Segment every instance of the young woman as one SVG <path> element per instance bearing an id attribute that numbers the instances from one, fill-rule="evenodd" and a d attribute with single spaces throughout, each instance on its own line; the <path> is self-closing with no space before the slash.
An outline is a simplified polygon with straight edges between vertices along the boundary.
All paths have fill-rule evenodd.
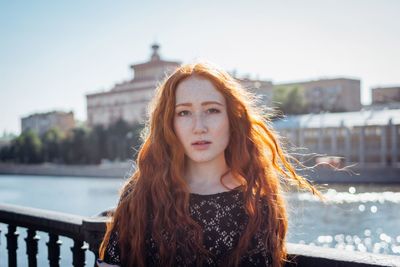
<path id="1" fill-rule="evenodd" d="M 255 106 L 252 96 L 240 86 L 238 82 L 227 73 L 210 65 L 198 63 L 180 67 L 160 85 L 152 103 L 147 133 L 137 159 L 137 169 L 122 190 L 120 201 L 109 225 L 100 249 L 100 257 L 104 263 L 127 266 L 282 266 L 286 256 L 285 241 L 287 221 L 280 185 L 282 181 L 292 182 L 317 194 L 316 190 L 303 178 L 296 173 L 267 120 Z"/>

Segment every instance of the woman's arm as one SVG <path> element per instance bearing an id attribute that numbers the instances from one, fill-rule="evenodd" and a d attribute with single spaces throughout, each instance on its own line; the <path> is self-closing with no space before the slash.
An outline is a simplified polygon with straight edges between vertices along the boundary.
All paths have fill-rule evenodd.
<path id="1" fill-rule="evenodd" d="M 121 265 L 120 252 L 120 248 L 118 238 L 118 233 L 114 231 L 114 232 L 111 233 L 109 240 L 104 253 L 104 257 L 102 260 L 103 263 L 118 265 Z"/>

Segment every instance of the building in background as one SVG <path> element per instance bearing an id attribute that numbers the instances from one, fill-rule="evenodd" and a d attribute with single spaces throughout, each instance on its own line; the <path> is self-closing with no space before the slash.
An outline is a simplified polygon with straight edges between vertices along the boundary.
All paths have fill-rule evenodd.
<path id="1" fill-rule="evenodd" d="M 318 113 L 324 111 L 336 112 L 357 111 L 361 110 L 360 89 L 360 80 L 345 78 L 335 78 L 331 79 L 324 79 L 290 83 L 284 83 L 276 84 L 275 86 L 293 87 L 296 86 L 300 87 L 303 92 L 305 100 L 307 103 L 308 112 L 313 113 Z"/>
<path id="2" fill-rule="evenodd" d="M 372 93 L 372 105 L 386 104 L 399 103 L 400 103 L 400 86 L 395 86 L 397 87 L 381 87 L 373 88 L 371 89 Z"/>
<path id="3" fill-rule="evenodd" d="M 393 86 L 389 87 L 381 87 L 371 88 L 372 101 L 370 105 L 367 105 L 363 106 L 364 111 L 365 110 L 372 110 L 395 109 L 400 109 L 400 86 Z"/>
<path id="4" fill-rule="evenodd" d="M 45 113 L 36 113 L 28 116 L 21 119 L 21 126 L 22 132 L 27 132 L 25 131 L 31 130 L 35 132 L 40 135 L 44 134 L 47 131 L 52 128 L 58 128 L 62 133 L 67 133 L 75 127 L 75 123 L 74 116 L 73 112 L 52 111 Z"/>
<path id="5" fill-rule="evenodd" d="M 152 47 L 152 53 L 150 61 L 130 66 L 134 73 L 134 77 L 130 80 L 116 85 L 109 91 L 106 92 L 86 94 L 87 104 L 87 110 L 88 126 L 92 127 L 95 125 L 102 125 L 106 127 L 120 119 L 127 121 L 129 123 L 142 122 L 146 117 L 147 107 L 155 92 L 155 90 L 159 82 L 181 65 L 181 62 L 175 61 L 167 61 L 162 59 L 158 53 L 159 45 L 155 44 Z M 245 88 L 252 90 L 261 96 L 261 101 L 268 104 L 271 99 L 272 91 L 272 83 L 268 81 L 253 80 L 248 78 L 236 78 Z"/>
<path id="6" fill-rule="evenodd" d="M 357 112 L 329 113 L 312 114 L 289 116 L 279 121 L 274 122 L 274 126 L 290 143 L 296 147 L 305 148 L 301 153 L 317 153 L 321 155 L 325 155 L 342 157 L 346 164 L 356 163 L 360 166 L 368 165 L 372 166 L 376 165 L 384 167 L 400 167 L 400 109 L 388 109 L 384 110 L 364 110 Z"/>
<path id="7" fill-rule="evenodd" d="M 144 63 L 132 65 L 131 68 L 134 72 L 134 76 L 131 80 L 117 84 L 109 91 L 105 92 L 88 94 L 86 95 L 87 103 L 87 112 L 88 124 L 91 128 L 95 125 L 102 125 L 106 127 L 120 119 L 122 119 L 129 123 L 140 122 L 146 117 L 146 109 L 149 102 L 153 96 L 158 83 L 167 75 L 171 74 L 181 63 L 177 61 L 167 61 L 162 59 L 158 53 L 159 45 L 155 44 L 152 47 L 153 52 L 149 61 Z"/>

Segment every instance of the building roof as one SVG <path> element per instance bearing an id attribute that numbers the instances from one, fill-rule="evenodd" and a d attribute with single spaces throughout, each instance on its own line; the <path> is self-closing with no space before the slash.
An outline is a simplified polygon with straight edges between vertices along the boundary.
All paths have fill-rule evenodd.
<path id="1" fill-rule="evenodd" d="M 324 77 L 326 78 L 321 78 L 313 80 L 305 80 L 293 81 L 276 83 L 275 86 L 296 85 L 309 84 L 316 83 L 329 81 L 333 82 L 334 81 L 345 81 L 360 82 L 360 80 L 356 78 L 348 77 Z"/>
<path id="2" fill-rule="evenodd" d="M 158 51 L 160 47 L 159 45 L 155 43 L 151 47 L 153 51 L 149 61 L 142 63 L 135 64 L 131 65 L 131 69 L 147 68 L 155 66 L 178 66 L 182 63 L 178 61 L 168 61 L 161 59 L 161 57 L 158 52 Z"/>
<path id="3" fill-rule="evenodd" d="M 26 119 L 38 116 L 42 116 L 59 115 L 73 115 L 71 116 L 75 115 L 73 113 L 75 112 L 71 111 L 67 112 L 65 111 L 53 110 L 55 111 L 51 111 L 40 113 L 36 113 L 30 114 L 24 117 L 22 117 L 22 119 Z"/>
<path id="4" fill-rule="evenodd" d="M 277 129 L 314 128 L 324 128 L 335 127 L 335 128 L 343 126 L 350 127 L 354 127 L 378 125 L 387 125 L 391 119 L 393 124 L 398 125 L 400 124 L 400 109 L 384 109 L 382 110 L 363 110 L 355 112 L 330 113 L 310 114 L 288 116 L 273 123 L 274 127 Z"/>
<path id="5" fill-rule="evenodd" d="M 154 90 L 157 86 L 158 83 L 168 71 L 172 71 L 182 63 L 177 61 L 167 61 L 162 59 L 158 51 L 160 46 L 156 43 L 151 46 L 152 50 L 152 54 L 149 61 L 142 63 L 135 64 L 130 66 L 134 71 L 134 78 L 130 80 L 117 83 L 109 90 L 105 91 L 100 91 L 86 94 L 87 99 L 92 97 L 129 92 L 134 92 L 144 90 Z"/>
<path id="6" fill-rule="evenodd" d="M 373 90 L 386 90 L 384 91 L 389 90 L 398 90 L 400 89 L 400 85 L 395 85 L 393 86 L 383 86 L 385 87 L 380 86 L 372 88 L 370 89 Z"/>

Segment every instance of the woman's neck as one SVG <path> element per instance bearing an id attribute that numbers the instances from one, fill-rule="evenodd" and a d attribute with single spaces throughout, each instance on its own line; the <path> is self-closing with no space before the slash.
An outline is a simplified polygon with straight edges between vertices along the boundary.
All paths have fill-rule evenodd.
<path id="1" fill-rule="evenodd" d="M 228 190 L 221 184 L 220 180 L 223 175 L 224 177 L 224 184 L 231 188 L 233 188 L 239 184 L 233 180 L 232 176 L 227 165 L 224 157 L 208 162 L 202 162 L 200 163 L 189 160 L 187 162 L 185 170 L 185 178 L 192 193 L 203 193 L 203 194 L 219 192 Z"/>

